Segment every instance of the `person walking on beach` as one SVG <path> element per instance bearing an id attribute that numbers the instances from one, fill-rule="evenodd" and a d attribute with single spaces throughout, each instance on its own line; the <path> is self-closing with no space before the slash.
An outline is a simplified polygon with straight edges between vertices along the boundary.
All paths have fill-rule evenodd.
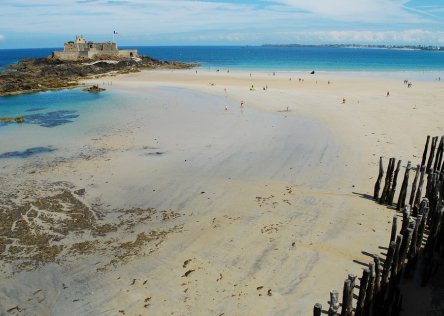
<path id="1" fill-rule="evenodd" d="M 386 96 L 389 97 L 390 96 L 390 92 L 388 90 Z"/>
<path id="2" fill-rule="evenodd" d="M 346 99 L 344 97 L 342 100 L 342 104 L 345 104 L 346 103 Z"/>

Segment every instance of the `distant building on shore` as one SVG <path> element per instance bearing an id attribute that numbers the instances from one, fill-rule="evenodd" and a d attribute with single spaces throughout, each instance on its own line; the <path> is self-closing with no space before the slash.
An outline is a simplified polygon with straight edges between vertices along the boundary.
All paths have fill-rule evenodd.
<path id="1" fill-rule="evenodd" d="M 89 59 L 97 57 L 115 57 L 130 58 L 137 57 L 137 50 L 118 50 L 116 42 L 107 42 L 97 43 L 90 41 L 86 41 L 84 37 L 81 35 L 76 37 L 75 41 L 71 41 L 64 43 L 64 51 L 55 51 L 51 54 L 53 58 L 57 58 L 62 60 L 66 60 Z"/>

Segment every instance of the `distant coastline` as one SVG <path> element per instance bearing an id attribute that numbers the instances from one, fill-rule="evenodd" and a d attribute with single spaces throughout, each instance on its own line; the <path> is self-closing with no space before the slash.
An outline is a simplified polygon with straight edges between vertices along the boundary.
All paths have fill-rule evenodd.
<path id="1" fill-rule="evenodd" d="M 444 46 L 440 46 L 408 45 L 373 45 L 351 44 L 323 44 L 317 45 L 295 44 L 263 44 L 262 47 L 289 47 L 287 48 L 296 47 L 315 47 L 338 48 L 357 48 L 380 49 L 403 50 L 414 50 L 435 51 L 444 51 Z"/>

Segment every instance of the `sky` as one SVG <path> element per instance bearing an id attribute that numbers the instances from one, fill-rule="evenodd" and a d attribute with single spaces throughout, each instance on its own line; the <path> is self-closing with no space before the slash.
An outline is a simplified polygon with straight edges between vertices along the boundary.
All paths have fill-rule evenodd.
<path id="1" fill-rule="evenodd" d="M 113 31 L 117 31 L 116 40 L 120 46 L 143 45 L 249 45 L 274 44 L 333 44 L 338 43 L 412 45 L 431 45 L 444 46 L 444 0 L 241 0 L 0 0 L 0 48 L 17 48 L 62 47 L 64 42 L 75 39 L 75 35 L 82 34 L 87 40 L 104 41 L 112 40 Z"/>

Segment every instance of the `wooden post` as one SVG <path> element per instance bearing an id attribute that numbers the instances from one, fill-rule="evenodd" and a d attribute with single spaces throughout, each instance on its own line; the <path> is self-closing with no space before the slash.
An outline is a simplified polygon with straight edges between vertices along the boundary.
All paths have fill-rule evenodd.
<path id="1" fill-rule="evenodd" d="M 412 188 L 409 201 L 410 206 L 413 206 L 414 200 L 415 198 L 417 185 L 420 171 L 420 165 L 417 165 L 416 169 L 415 176 L 412 186 Z"/>
<path id="2" fill-rule="evenodd" d="M 330 293 L 330 306 L 328 311 L 328 315 L 331 316 L 337 316 L 340 304 L 339 306 L 339 295 L 338 291 L 334 290 L 331 290 Z"/>
<path id="3" fill-rule="evenodd" d="M 425 146 L 423 153 L 422 159 L 421 166 L 425 166 L 427 156 L 429 141 L 430 141 L 430 137 L 428 134 Z"/>
<path id="4" fill-rule="evenodd" d="M 375 263 L 370 261 L 369 266 L 369 275 L 367 287 L 365 297 L 365 306 L 364 311 L 365 311 L 364 315 L 369 315 L 372 309 L 374 292 L 375 286 Z"/>
<path id="5" fill-rule="evenodd" d="M 378 177 L 375 184 L 374 189 L 374 196 L 373 196 L 376 201 L 378 201 L 380 189 L 381 187 L 381 181 L 384 175 L 383 161 L 383 157 L 381 156 L 379 160 L 379 172 Z"/>
<path id="6" fill-rule="evenodd" d="M 405 277 L 410 279 L 412 271 L 416 268 L 417 260 L 417 249 L 418 237 L 419 229 L 422 219 L 423 214 L 419 214 L 415 222 L 415 223 L 411 240 L 407 256 L 408 259 L 405 271 Z"/>
<path id="7" fill-rule="evenodd" d="M 432 201 L 432 200 L 431 196 L 434 191 L 436 184 L 436 178 L 437 174 L 433 171 L 431 171 L 428 175 L 427 179 L 427 183 L 425 193 L 425 197 L 427 197 L 428 198 L 431 203 Z"/>
<path id="8" fill-rule="evenodd" d="M 424 167 L 421 167 L 421 173 L 418 188 L 415 199 L 414 203 L 412 206 L 414 207 L 414 211 L 416 214 L 417 208 L 417 207 L 419 204 L 421 198 L 422 192 L 422 188 L 424 183 L 425 169 Z"/>
<path id="9" fill-rule="evenodd" d="M 426 199 L 422 200 L 425 201 L 425 206 L 423 207 L 422 214 L 421 222 L 419 227 L 417 243 L 417 251 L 419 250 L 422 244 L 424 234 L 428 217 L 429 213 L 428 200 Z"/>
<path id="10" fill-rule="evenodd" d="M 405 261 L 407 257 L 407 254 L 410 244 L 412 238 L 413 230 L 412 228 L 407 228 L 404 232 L 403 238 L 400 250 L 400 259 L 398 265 L 398 270 L 397 268 L 398 274 L 405 266 Z"/>
<path id="11" fill-rule="evenodd" d="M 351 294 L 349 293 L 352 293 L 351 285 L 351 281 L 350 279 L 346 279 L 344 282 L 343 292 L 342 307 L 341 312 L 341 316 L 349 316 L 348 307 L 350 306 L 350 302 L 352 302 L 353 298 Z"/>
<path id="12" fill-rule="evenodd" d="M 390 278 L 394 277 L 397 275 L 400 258 L 400 252 L 401 246 L 403 239 L 403 235 L 399 234 L 397 236 L 395 252 L 394 255 L 391 270 L 391 274 Z"/>
<path id="13" fill-rule="evenodd" d="M 390 186 L 389 182 L 390 174 L 392 169 L 393 159 L 391 158 L 390 157 L 389 162 L 387 168 L 387 173 L 385 174 L 384 185 L 382 189 L 381 197 L 379 199 L 379 203 L 381 204 L 385 204 L 385 200 L 387 199 L 388 191 Z"/>
<path id="14" fill-rule="evenodd" d="M 397 220 L 398 220 L 397 216 L 393 216 L 392 227 L 390 241 L 391 242 L 389 243 L 397 241 L 396 240 L 397 230 Z"/>
<path id="15" fill-rule="evenodd" d="M 433 137 L 431 146 L 429 158 L 427 164 L 426 173 L 429 173 L 431 170 L 431 168 L 435 153 L 435 149 L 438 138 L 439 137 Z"/>
<path id="16" fill-rule="evenodd" d="M 382 278 L 382 282 L 381 286 L 386 286 L 389 280 L 390 270 L 393 262 L 394 254 L 396 250 L 396 242 L 391 242 L 389 246 L 385 262 L 384 263 L 383 274 Z"/>
<path id="17" fill-rule="evenodd" d="M 388 198 L 388 205 L 392 205 L 394 199 L 395 191 L 396 193 L 397 180 L 401 164 L 401 160 L 398 160 L 397 166 L 395 171 L 394 173 L 393 182 Z"/>
<path id="18" fill-rule="evenodd" d="M 322 305 L 320 303 L 316 303 L 314 306 L 313 311 L 313 316 L 321 316 L 322 310 Z"/>
<path id="19" fill-rule="evenodd" d="M 348 278 L 350 281 L 350 289 L 349 296 L 350 298 L 348 302 L 347 310 L 348 316 L 352 316 L 353 310 L 353 294 L 355 286 L 357 276 L 354 274 L 348 274 Z"/>
<path id="20" fill-rule="evenodd" d="M 412 235 L 411 243 L 410 244 L 408 254 L 408 258 L 411 259 L 416 256 L 418 248 L 417 250 L 419 231 L 422 220 L 423 215 L 421 214 L 419 214 L 416 219 Z"/>
<path id="21" fill-rule="evenodd" d="M 374 293 L 377 294 L 378 294 L 380 290 L 381 276 L 381 265 L 379 256 L 375 254 L 374 256 L 375 270 L 375 280 Z"/>
<path id="22" fill-rule="evenodd" d="M 403 219 L 401 228 L 400 233 L 401 234 L 403 235 L 405 230 L 408 228 L 410 221 L 410 208 L 411 207 L 407 206 L 403 209 Z"/>
<path id="23" fill-rule="evenodd" d="M 403 182 L 402 183 L 400 192 L 397 205 L 397 209 L 399 210 L 405 206 L 405 202 L 407 194 L 407 190 L 409 178 L 409 175 L 411 167 L 411 163 L 409 160 L 408 162 L 404 176 Z"/>
<path id="24" fill-rule="evenodd" d="M 439 171 L 441 168 L 441 164 L 443 156 L 444 144 L 444 136 L 442 136 L 440 140 L 438 148 L 436 154 L 435 163 L 433 168 L 435 171 Z"/>
<path id="25" fill-rule="evenodd" d="M 380 204 L 386 204 L 389 202 L 390 192 L 390 188 L 392 187 L 393 173 L 395 170 L 395 165 L 396 159 L 394 158 L 390 158 L 389 162 L 389 166 L 387 169 L 387 173 L 385 178 L 386 180 L 384 183 L 384 188 L 382 191 Z"/>
<path id="26" fill-rule="evenodd" d="M 397 237 L 396 246 L 391 267 L 389 284 L 388 285 L 388 291 L 385 305 L 387 305 L 392 302 L 393 297 L 394 293 L 394 290 L 400 279 L 398 274 L 398 270 L 400 259 L 400 249 L 402 244 L 403 236 L 399 234 Z"/>
<path id="27" fill-rule="evenodd" d="M 367 287 L 367 286 L 369 279 L 370 272 L 368 268 L 363 269 L 363 273 L 360 284 L 359 296 L 355 313 L 355 316 L 362 316 L 363 314 L 365 303 L 365 298 Z"/>

